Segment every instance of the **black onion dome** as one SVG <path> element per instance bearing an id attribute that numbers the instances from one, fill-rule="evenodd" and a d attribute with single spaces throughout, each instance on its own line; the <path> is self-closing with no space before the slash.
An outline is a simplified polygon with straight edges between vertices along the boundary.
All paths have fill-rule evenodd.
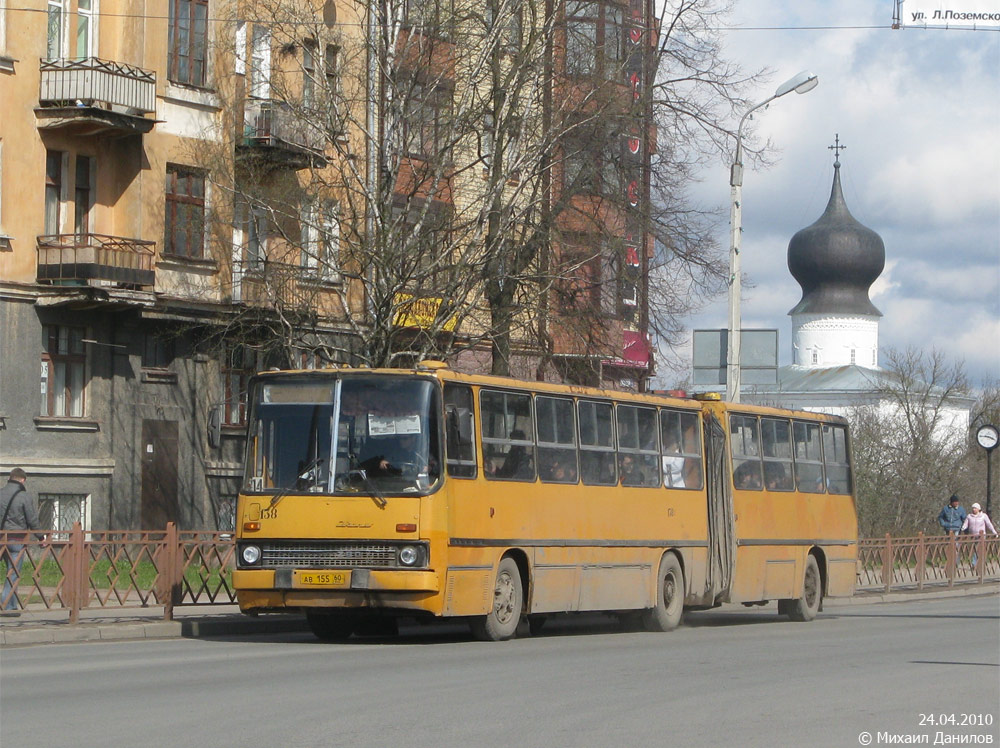
<path id="1" fill-rule="evenodd" d="M 869 299 L 869 288 L 879 276 L 885 266 L 885 250 L 883 241 L 877 233 L 859 223 L 848 210 L 841 189 L 838 160 L 834 165 L 835 173 L 830 200 L 823 215 L 813 224 L 797 232 L 788 243 L 787 262 L 790 272 L 803 289 L 802 299 L 788 314 L 817 313 L 882 315 Z"/>

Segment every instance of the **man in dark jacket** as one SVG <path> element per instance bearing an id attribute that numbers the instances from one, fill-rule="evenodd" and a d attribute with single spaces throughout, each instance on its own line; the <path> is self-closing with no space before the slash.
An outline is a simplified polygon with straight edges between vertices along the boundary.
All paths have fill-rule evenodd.
<path id="1" fill-rule="evenodd" d="M 11 472 L 7 485 L 0 490 L 0 529 L 8 533 L 0 543 L 0 556 L 6 563 L 6 575 L 0 600 L 3 606 L 3 611 L 0 615 L 17 615 L 18 600 L 14 592 L 25 556 L 23 552 L 27 531 L 41 529 L 34 497 L 25 489 L 26 473 L 22 468 L 14 468 Z M 44 540 L 46 536 L 42 533 L 35 533 L 39 539 Z"/>
<path id="2" fill-rule="evenodd" d="M 950 497 L 948 504 L 943 508 L 938 516 L 938 522 L 947 534 L 953 533 L 957 535 L 960 531 L 967 515 L 966 510 L 960 506 L 960 500 L 956 493 Z"/>

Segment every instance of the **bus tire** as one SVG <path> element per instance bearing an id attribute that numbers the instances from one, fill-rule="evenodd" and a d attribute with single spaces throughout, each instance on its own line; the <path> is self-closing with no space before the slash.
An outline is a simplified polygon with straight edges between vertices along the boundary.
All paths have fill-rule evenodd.
<path id="1" fill-rule="evenodd" d="M 306 618 L 309 628 L 316 637 L 324 641 L 345 641 L 353 634 L 358 621 L 353 615 L 342 613 L 336 613 L 312 611 L 306 611 Z"/>
<path id="2" fill-rule="evenodd" d="M 683 614 L 683 608 L 685 588 L 683 571 L 676 556 L 668 552 L 661 560 L 658 572 L 656 606 L 643 612 L 643 622 L 647 630 L 663 632 L 672 630 L 679 625 Z"/>
<path id="3" fill-rule="evenodd" d="M 808 555 L 806 562 L 802 595 L 797 599 L 788 600 L 785 606 L 786 613 L 791 621 L 806 622 L 814 619 L 820 608 L 822 597 L 822 580 L 817 559 L 812 555 Z"/>
<path id="4" fill-rule="evenodd" d="M 511 557 L 505 557 L 500 562 L 494 587 L 494 595 L 490 611 L 487 615 L 474 619 L 471 624 L 472 632 L 477 639 L 484 641 L 503 641 L 513 637 L 520 621 L 523 607 L 523 594 L 520 573 L 517 565 Z"/>

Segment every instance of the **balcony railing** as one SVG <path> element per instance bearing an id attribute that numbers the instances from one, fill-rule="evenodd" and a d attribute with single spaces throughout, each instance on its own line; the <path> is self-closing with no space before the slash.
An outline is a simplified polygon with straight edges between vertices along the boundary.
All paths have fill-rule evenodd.
<path id="1" fill-rule="evenodd" d="M 42 59 L 40 63 L 40 89 L 38 113 L 48 128 L 65 126 L 85 120 L 103 121 L 106 129 L 117 129 L 147 132 L 152 128 L 155 119 L 156 85 L 155 73 L 124 64 L 89 57 L 73 59 Z"/>
<path id="2" fill-rule="evenodd" d="M 154 242 L 136 239 L 94 234 L 38 236 L 37 243 L 38 256 L 37 275 L 38 282 L 59 285 L 112 285 L 137 288 L 153 286 L 155 281 L 154 262 Z"/>
<path id="3" fill-rule="evenodd" d="M 241 150 L 243 156 L 263 159 L 273 163 L 297 169 L 324 164 L 325 137 L 322 130 L 302 112 L 293 110 L 287 103 L 271 100 L 248 99 L 245 103 L 243 139 Z"/>
<path id="4" fill-rule="evenodd" d="M 278 305 L 295 308 L 308 308 L 314 303 L 315 291 L 309 288 L 310 284 L 330 284 L 339 282 L 340 276 L 331 267 L 321 264 L 316 267 L 261 259 L 234 262 L 230 294 L 232 302 L 267 307 Z"/>

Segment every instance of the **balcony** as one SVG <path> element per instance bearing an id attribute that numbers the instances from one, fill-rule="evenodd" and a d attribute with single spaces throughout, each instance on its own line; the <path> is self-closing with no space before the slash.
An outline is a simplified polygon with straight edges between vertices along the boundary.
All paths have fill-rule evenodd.
<path id="1" fill-rule="evenodd" d="M 245 102 L 244 123 L 242 141 L 237 147 L 237 157 L 240 161 L 265 167 L 298 170 L 310 167 L 322 167 L 326 162 L 324 155 L 325 137 L 323 131 L 302 112 L 293 110 L 287 103 L 271 100 L 250 99 Z"/>
<path id="2" fill-rule="evenodd" d="M 41 129 L 70 131 L 80 136 L 147 134 L 155 124 L 156 81 L 154 73 L 124 64 L 92 58 L 72 59 L 42 59 L 40 63 L 40 87 L 39 106 L 34 110 Z"/>
<path id="3" fill-rule="evenodd" d="M 60 234 L 37 237 L 37 283 L 67 286 L 106 286 L 137 289 L 153 286 L 155 281 L 154 260 L 155 242 L 96 234 Z"/>

